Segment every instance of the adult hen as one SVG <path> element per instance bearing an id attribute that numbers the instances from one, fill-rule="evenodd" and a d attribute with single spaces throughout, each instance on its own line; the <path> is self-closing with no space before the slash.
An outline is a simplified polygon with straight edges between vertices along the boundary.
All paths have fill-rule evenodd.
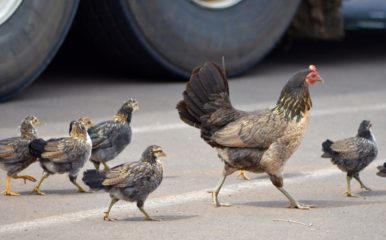
<path id="1" fill-rule="evenodd" d="M 10 184 L 11 178 L 16 179 L 23 179 L 24 181 L 28 180 L 34 182 L 37 180 L 31 176 L 23 175 L 25 176 L 18 176 L 18 173 L 25 169 L 31 164 L 36 161 L 36 157 L 32 156 L 29 152 L 28 147 L 29 144 L 32 140 L 37 138 L 37 132 L 35 127 L 39 125 L 40 123 L 39 119 L 34 116 L 27 116 L 22 122 L 20 126 L 20 130 L 21 136 L 0 140 L 0 168 L 7 171 L 6 184 L 5 190 L 2 193 L 8 196 L 16 196 L 20 193 L 12 192 L 10 188 Z"/>
<path id="2" fill-rule="evenodd" d="M 39 158 L 40 164 L 44 171 L 40 180 L 34 188 L 32 192 L 42 195 L 43 194 L 40 190 L 41 185 L 48 176 L 58 173 L 60 174 L 67 173 L 69 174 L 69 180 L 78 188 L 79 192 L 86 192 L 76 181 L 79 170 L 83 167 L 86 161 L 90 158 L 92 145 L 87 140 L 87 131 L 85 126 L 80 121 L 72 121 L 70 125 L 70 136 L 61 138 L 50 139 L 46 141 L 42 139 L 36 139 L 32 141 L 29 146 L 30 152 L 32 155 Z"/>
<path id="3" fill-rule="evenodd" d="M 289 207 L 307 209 L 311 207 L 298 203 L 283 187 L 282 171 L 286 162 L 300 144 L 310 119 L 310 112 L 312 105 L 308 87 L 322 80 L 315 66 L 312 65 L 307 69 L 295 73 L 285 85 L 276 104 L 273 108 L 256 113 L 237 110 L 232 106 L 229 96 L 228 82 L 222 69 L 214 63 L 206 63 L 194 69 L 183 95 L 183 100 L 178 103 L 177 107 L 181 120 L 190 125 L 200 129 L 202 138 L 211 146 L 217 150 L 219 156 L 225 165 L 222 179 L 212 193 L 213 203 L 217 206 L 222 206 L 218 200 L 218 194 L 227 176 L 238 170 L 245 170 L 257 173 L 264 172 L 268 174 L 272 182 L 289 200 Z"/>
<path id="4" fill-rule="evenodd" d="M 163 150 L 159 146 L 153 145 L 146 148 L 142 155 L 142 158 L 136 162 L 122 164 L 104 172 L 100 172 L 96 170 L 88 170 L 84 172 L 83 180 L 86 185 L 95 190 L 103 189 L 110 193 L 111 202 L 107 210 L 104 215 L 104 220 L 111 220 L 109 217 L 110 210 L 115 203 L 120 200 L 125 200 L 131 202 L 136 202 L 139 209 L 145 216 L 145 220 L 153 220 L 143 208 L 145 201 L 150 193 L 154 191 L 160 184 L 163 178 L 163 167 L 161 162 L 156 158 L 166 156 Z"/>
<path id="5" fill-rule="evenodd" d="M 106 121 L 100 123 L 95 126 L 89 128 L 88 131 L 92 141 L 92 154 L 90 159 L 98 171 L 101 163 L 104 165 L 104 169 L 108 170 L 109 168 L 106 162 L 111 160 L 115 158 L 118 154 L 122 152 L 126 146 L 130 143 L 132 134 L 130 123 L 131 123 L 132 115 L 133 112 L 139 109 L 139 104 L 137 100 L 133 99 L 130 99 L 124 103 L 112 120 Z"/>
<path id="6" fill-rule="evenodd" d="M 369 165 L 376 157 L 378 153 L 377 143 L 371 129 L 372 125 L 370 121 L 364 119 L 360 124 L 357 134 L 355 137 L 348 138 L 334 142 L 328 139 L 322 143 L 322 149 L 323 151 L 322 158 L 331 158 L 332 163 L 338 166 L 338 168 L 344 172 L 347 172 L 346 180 L 347 180 L 346 196 L 353 197 L 351 190 L 350 182 L 353 177 L 357 180 L 362 188 L 371 191 L 361 180 L 359 176 L 359 172 Z"/>

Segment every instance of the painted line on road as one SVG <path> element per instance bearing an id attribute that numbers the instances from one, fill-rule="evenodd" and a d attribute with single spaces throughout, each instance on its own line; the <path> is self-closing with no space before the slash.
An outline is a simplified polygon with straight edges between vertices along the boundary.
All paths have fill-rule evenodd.
<path id="1" fill-rule="evenodd" d="M 36 219 L 29 221 L 13 223 L 0 226 L 0 235 L 8 234 L 16 232 L 31 231 L 37 229 L 45 228 L 68 223 L 72 223 L 95 217 L 102 219 L 102 215 L 106 208 L 106 207 L 76 212 Z M 181 194 L 146 200 L 146 209 L 152 209 L 183 204 L 196 201 L 202 201 L 207 200 L 209 205 L 211 202 L 210 194 L 207 193 L 207 189 L 204 190 L 189 192 Z M 219 197 L 230 194 L 234 194 L 242 190 L 249 190 L 264 187 L 273 187 L 273 186 L 269 179 L 261 180 L 255 180 L 224 186 L 221 191 Z M 343 173 L 335 168 L 330 168 L 309 172 L 305 172 L 300 176 L 285 179 L 285 184 L 306 182 L 312 179 L 319 179 L 334 176 Z M 112 216 L 117 209 L 131 210 L 135 210 L 136 208 L 135 204 L 130 204 L 126 202 L 122 202 L 122 204 L 117 204 L 113 207 Z"/>
<path id="2" fill-rule="evenodd" d="M 313 110 L 312 115 L 312 117 L 329 116 L 329 115 L 344 114 L 360 112 L 371 111 L 377 111 L 386 110 L 386 104 L 377 104 L 375 105 L 366 105 L 355 107 L 330 108 L 329 109 L 321 110 Z M 181 122 L 181 123 L 162 124 L 152 125 L 141 127 L 133 127 L 133 133 L 146 133 L 162 131 L 175 130 L 188 128 L 192 128 L 186 124 Z M 244 108 L 251 108 L 250 104 L 248 107 L 244 106 Z"/>

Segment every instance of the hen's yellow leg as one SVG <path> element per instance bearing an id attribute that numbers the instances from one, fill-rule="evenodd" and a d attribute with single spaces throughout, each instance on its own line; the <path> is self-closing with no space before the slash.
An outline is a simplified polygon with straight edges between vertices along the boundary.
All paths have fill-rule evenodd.
<path id="1" fill-rule="evenodd" d="M 12 177 L 8 176 L 6 178 L 6 185 L 5 190 L 1 192 L 3 194 L 7 196 L 17 196 L 21 194 L 15 192 L 11 192 L 10 188 L 10 184 L 11 178 Z"/>
<path id="2" fill-rule="evenodd" d="M 222 178 L 218 184 L 215 188 L 215 189 L 207 192 L 212 193 L 212 199 L 213 203 L 215 206 L 216 207 L 226 206 L 227 207 L 232 205 L 228 204 L 224 204 L 220 203 L 218 199 L 218 195 L 224 183 L 227 176 L 224 174 Z"/>
<path id="3" fill-rule="evenodd" d="M 48 173 L 45 171 L 44 171 L 41 178 L 38 183 L 34 188 L 32 191 L 32 193 L 35 193 L 39 195 L 44 195 L 44 193 L 40 191 L 40 188 L 43 182 L 49 175 L 49 173 Z"/>

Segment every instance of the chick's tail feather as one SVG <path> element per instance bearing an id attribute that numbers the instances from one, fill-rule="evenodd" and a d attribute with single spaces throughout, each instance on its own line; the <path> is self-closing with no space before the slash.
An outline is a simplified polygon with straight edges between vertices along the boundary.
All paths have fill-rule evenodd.
<path id="1" fill-rule="evenodd" d="M 40 158 L 42 153 L 44 152 L 44 149 L 47 143 L 48 142 L 43 139 L 39 138 L 40 139 L 35 139 L 30 142 L 29 147 L 29 151 L 31 155 L 35 157 Z"/>
<path id="2" fill-rule="evenodd" d="M 102 172 L 95 170 L 86 170 L 83 175 L 82 181 L 91 189 L 94 190 L 100 190 L 105 188 L 106 187 L 102 184 L 105 179 L 105 174 Z"/>
<path id="3" fill-rule="evenodd" d="M 221 67 L 214 63 L 210 62 L 206 62 L 204 65 L 197 67 L 193 70 L 189 81 L 183 94 L 183 100 L 177 104 L 177 109 L 181 120 L 190 125 L 197 128 L 201 128 L 208 120 L 211 114 L 215 113 L 217 110 L 221 109 L 232 108 L 229 98 L 229 87 L 224 72 Z"/>

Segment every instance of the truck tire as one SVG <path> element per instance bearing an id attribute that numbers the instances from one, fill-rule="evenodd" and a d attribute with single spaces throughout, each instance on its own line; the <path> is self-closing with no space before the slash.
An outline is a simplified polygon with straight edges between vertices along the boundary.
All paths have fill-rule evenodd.
<path id="1" fill-rule="evenodd" d="M 65 38 L 77 10 L 79 0 L 57 0 L 53 1 L 45 0 L 3 0 L 1 4 L 11 4 L 0 9 L 0 101 L 8 99 L 21 91 L 35 80 L 49 64 Z M 8 7 L 7 12 L 1 12 L 6 7 Z M 11 6 L 13 3 L 18 5 Z"/>
<path id="2" fill-rule="evenodd" d="M 232 76 L 242 73 L 253 66 L 274 47 L 286 30 L 298 7 L 300 0 L 219 0 L 215 1 L 205 0 L 185 0 L 181 1 L 169 0 L 148 1 L 138 0 L 98 0 L 100 1 L 86 0 L 81 2 L 80 12 L 83 17 L 87 15 L 88 27 L 93 39 L 110 63 L 123 68 L 141 70 L 146 73 L 156 70 L 160 66 L 182 77 L 188 77 L 194 67 L 206 61 L 221 62 L 222 57 L 225 56 L 227 74 Z M 215 6 L 218 2 L 222 6 Z"/>

